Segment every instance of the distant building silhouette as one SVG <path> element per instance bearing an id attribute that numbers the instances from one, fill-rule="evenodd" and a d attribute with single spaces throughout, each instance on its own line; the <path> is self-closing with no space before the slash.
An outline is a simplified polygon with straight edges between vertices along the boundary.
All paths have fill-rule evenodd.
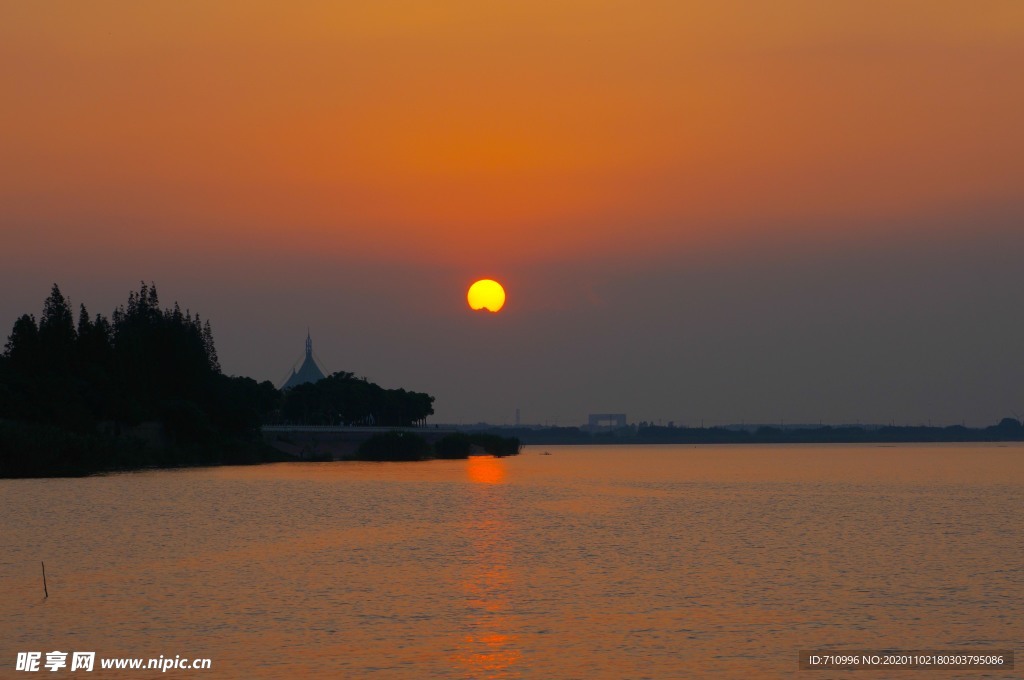
<path id="1" fill-rule="evenodd" d="M 325 376 L 313 357 L 312 341 L 308 330 L 307 335 L 305 351 L 305 358 L 298 371 L 293 369 L 290 376 L 282 386 L 281 389 L 286 390 L 301 384 L 314 383 L 325 378 Z"/>
<path id="2" fill-rule="evenodd" d="M 626 415 L 618 413 L 604 413 L 600 414 L 589 414 L 588 421 L 586 429 L 592 432 L 612 430 L 622 428 L 627 426 Z"/>

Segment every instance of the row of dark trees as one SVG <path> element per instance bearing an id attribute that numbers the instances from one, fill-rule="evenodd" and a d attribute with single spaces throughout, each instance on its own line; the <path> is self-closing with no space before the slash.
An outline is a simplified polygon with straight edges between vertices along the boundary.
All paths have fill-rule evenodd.
<path id="1" fill-rule="evenodd" d="M 108 317 L 91 317 L 83 304 L 79 309 L 76 322 L 71 303 L 55 284 L 38 320 L 28 313 L 17 319 L 0 358 L 0 476 L 72 474 L 155 465 L 235 462 L 237 458 L 259 460 L 268 452 L 258 444 L 259 424 L 278 407 L 280 395 L 271 383 L 222 375 L 209 322 L 178 307 L 161 308 L 156 287 L 145 283 Z M 142 423 L 156 424 L 156 441 L 130 437 Z"/>
<path id="2" fill-rule="evenodd" d="M 368 425 L 394 427 L 402 427 L 420 424 L 433 412 L 434 397 L 425 393 L 408 391 L 404 389 L 386 389 L 348 372 L 338 372 L 317 382 L 298 385 L 285 393 L 281 410 L 283 420 L 292 424 L 315 425 Z"/>

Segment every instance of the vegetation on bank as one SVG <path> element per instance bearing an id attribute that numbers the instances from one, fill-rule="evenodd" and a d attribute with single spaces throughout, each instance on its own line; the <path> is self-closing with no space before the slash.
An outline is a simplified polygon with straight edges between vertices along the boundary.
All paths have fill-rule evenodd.
<path id="1" fill-rule="evenodd" d="M 456 432 L 445 436 L 434 445 L 436 458 L 462 458 L 482 453 L 500 457 L 516 455 L 520 452 L 521 444 L 519 438 L 481 432 L 473 433 Z"/>
<path id="2" fill-rule="evenodd" d="M 425 460 L 432 457 L 432 448 L 425 438 L 414 433 L 399 431 L 393 431 L 374 435 L 361 443 L 355 457 L 360 460 L 381 461 L 410 461 Z"/>
<path id="3" fill-rule="evenodd" d="M 356 453 L 356 458 L 361 460 L 382 461 L 397 461 L 443 459 L 463 459 L 473 455 L 489 454 L 500 457 L 519 454 L 520 448 L 519 439 L 491 434 L 483 434 L 451 433 L 431 445 L 424 437 L 412 432 L 402 431 L 392 431 L 375 435 L 361 443 Z"/>

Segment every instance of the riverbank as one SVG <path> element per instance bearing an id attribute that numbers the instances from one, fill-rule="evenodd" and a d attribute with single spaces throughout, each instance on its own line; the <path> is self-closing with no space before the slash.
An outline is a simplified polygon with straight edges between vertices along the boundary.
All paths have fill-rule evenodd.
<path id="1" fill-rule="evenodd" d="M 165 469 L 307 461 L 361 460 L 394 461 L 467 458 L 471 455 L 507 456 L 519 454 L 520 442 L 515 438 L 481 433 L 469 434 L 448 430 L 421 428 L 377 428 L 285 427 L 267 428 L 260 437 L 252 439 L 221 437 L 187 445 L 172 443 L 163 433 L 159 423 L 146 423 L 135 426 L 82 434 L 42 424 L 0 421 L 0 478 L 82 477 L 99 474 L 150 469 Z"/>
<path id="2" fill-rule="evenodd" d="M 261 427 L 263 441 L 281 453 L 303 460 L 422 460 L 432 458 L 464 458 L 470 455 L 514 455 L 519 452 L 520 442 L 519 438 L 493 433 L 468 433 L 449 428 L 412 427 L 398 428 L 329 426 L 279 426 Z"/>
<path id="3" fill-rule="evenodd" d="M 86 433 L 68 431 L 51 425 L 0 420 L 0 478 L 82 477 L 97 474 L 135 470 L 228 465 L 246 465 L 295 461 L 299 458 L 273 448 L 261 440 L 226 436 L 212 437 L 201 442 L 173 443 L 165 437 L 157 423 L 147 423 L 133 427 L 126 427 L 118 433 L 103 430 Z"/>

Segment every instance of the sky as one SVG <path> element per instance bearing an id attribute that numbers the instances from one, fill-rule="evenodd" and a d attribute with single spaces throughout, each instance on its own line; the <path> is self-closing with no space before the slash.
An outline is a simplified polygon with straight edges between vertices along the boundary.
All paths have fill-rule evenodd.
<path id="1" fill-rule="evenodd" d="M 631 422 L 988 424 L 1024 412 L 1024 85 L 1024 3 L 1008 1 L 812 1 L 552 0 L 316 2 L 111 2 L 0 3 L 0 331 L 6 336 L 17 315 L 38 312 L 53 283 L 92 312 L 108 313 L 144 280 L 155 282 L 165 305 L 176 301 L 211 320 L 224 372 L 281 383 L 302 354 L 307 326 L 324 368 L 436 395 L 434 422 L 515 422 L 575 425 L 592 413 L 625 412 Z M 505 283 L 509 301 L 499 314 L 469 311 L 464 292 L 480 276 Z"/>

